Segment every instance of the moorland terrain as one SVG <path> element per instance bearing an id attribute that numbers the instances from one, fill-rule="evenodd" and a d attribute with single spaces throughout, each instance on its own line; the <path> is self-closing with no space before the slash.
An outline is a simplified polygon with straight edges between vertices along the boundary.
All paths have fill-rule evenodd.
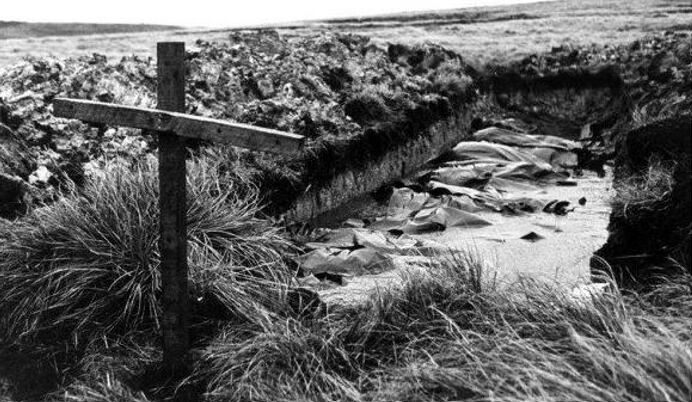
<path id="1" fill-rule="evenodd" d="M 156 31 L 167 31 L 181 29 L 181 27 L 160 25 L 134 24 L 114 24 L 60 23 L 33 23 L 14 21 L 0 21 L 0 40 L 34 38 L 61 36 L 98 35 L 120 33 L 138 33 Z"/>
<path id="2" fill-rule="evenodd" d="M 139 33 L 4 39 L 0 66 L 0 401 L 142 401 L 178 399 L 213 401 L 399 401 L 480 400 L 689 401 L 692 397 L 692 275 L 690 271 L 690 154 L 692 91 L 692 7 L 685 1 L 582 0 L 302 23 L 270 29 L 185 30 Z M 53 117 L 51 101 L 61 96 L 154 107 L 156 88 L 154 42 L 171 39 L 188 41 L 187 112 L 289 131 L 306 136 L 306 149 L 296 159 L 192 143 L 188 165 L 188 233 L 192 351 L 187 372 L 174 376 L 161 370 L 156 137 L 130 129 L 90 125 Z M 433 246 L 416 235 L 420 205 L 394 230 L 378 231 L 363 211 L 347 211 L 365 218 L 334 230 L 291 223 L 298 203 L 306 217 L 324 211 L 342 225 L 328 207 L 359 192 L 372 193 L 374 209 L 391 207 L 405 193 L 407 206 L 421 200 L 478 223 L 480 208 L 510 219 L 568 213 L 531 200 L 499 197 L 501 185 L 525 188 L 527 174 L 545 181 L 538 186 L 582 184 L 581 174 L 614 186 L 607 243 L 592 258 L 595 284 L 580 288 L 529 277 L 498 288 L 488 275 L 488 260 L 474 250 Z M 397 286 L 380 287 L 355 303 L 329 303 L 319 288 L 343 289 L 343 266 L 373 259 L 380 265 L 392 248 L 417 262 L 416 268 L 395 270 Z M 511 172 L 524 178 L 506 181 L 508 172 L 465 170 L 462 150 L 470 146 L 516 155 L 521 161 Z M 412 161 L 437 157 L 423 175 L 409 177 Z M 577 165 L 552 160 L 563 153 L 576 154 Z M 311 256 L 328 259 L 330 265 L 309 266 Z M 440 231 L 448 221 L 435 221 L 424 230 Z M 533 248 L 549 242 L 529 237 Z M 442 184 L 442 172 L 452 172 L 450 182 Z"/>
<path id="3" fill-rule="evenodd" d="M 596 44 L 618 45 L 631 42 L 645 34 L 670 30 L 692 30 L 689 18 L 692 8 L 686 0 L 595 0 L 573 1 L 569 0 L 494 7 L 474 8 L 424 13 L 402 14 L 352 20 L 312 21 L 273 27 L 284 36 L 309 35 L 316 32 L 335 30 L 342 32 L 362 33 L 381 43 L 390 42 L 416 44 L 430 41 L 462 54 L 470 63 L 502 62 L 517 59 L 534 53 L 548 51 L 553 47 L 567 44 L 577 46 Z M 179 29 L 160 31 L 153 32 L 74 36 L 66 37 L 57 32 L 53 35 L 44 37 L 28 34 L 4 41 L 0 51 L 0 65 L 11 64 L 26 56 L 43 56 L 57 55 L 65 57 L 96 53 L 116 58 L 132 55 L 143 57 L 155 56 L 151 44 L 160 41 L 185 41 L 190 47 L 199 39 L 210 41 L 224 40 L 230 32 L 239 29 Z"/>

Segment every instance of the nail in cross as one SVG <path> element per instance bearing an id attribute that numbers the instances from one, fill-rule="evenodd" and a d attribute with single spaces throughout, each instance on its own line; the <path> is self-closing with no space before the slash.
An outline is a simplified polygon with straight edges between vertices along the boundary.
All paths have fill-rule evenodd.
<path id="1" fill-rule="evenodd" d="M 189 345 L 188 334 L 186 217 L 185 156 L 184 137 L 220 142 L 253 150 L 289 154 L 298 152 L 303 144 L 303 136 L 263 128 L 183 114 L 185 110 L 185 55 L 184 42 L 166 42 L 157 44 L 158 109 L 148 109 L 82 100 L 58 98 L 53 103 L 55 116 L 115 126 L 123 126 L 153 131 L 159 133 L 160 229 L 160 247 L 163 297 L 163 314 L 162 323 L 165 366 L 175 371 L 185 369 L 185 358 Z"/>

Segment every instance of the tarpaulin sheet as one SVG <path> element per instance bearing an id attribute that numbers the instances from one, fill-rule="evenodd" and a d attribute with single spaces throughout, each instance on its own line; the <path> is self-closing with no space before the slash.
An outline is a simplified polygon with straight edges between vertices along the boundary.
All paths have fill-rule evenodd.
<path id="1" fill-rule="evenodd" d="M 315 250 L 303 256 L 301 268 L 311 274 L 331 273 L 332 274 L 344 274 L 349 275 L 380 272 L 391 268 L 391 260 L 386 254 L 371 248 L 363 247 L 357 249 L 323 248 Z"/>
<path id="2" fill-rule="evenodd" d="M 457 144 L 452 150 L 450 156 L 456 161 L 466 162 L 471 161 L 475 163 L 496 163 L 519 162 L 524 162 L 533 164 L 546 170 L 550 170 L 553 166 L 541 159 L 522 149 L 500 144 L 483 141 L 470 141 Z"/>
<path id="3" fill-rule="evenodd" d="M 471 227 L 493 224 L 476 213 L 485 210 L 514 214 L 541 211 L 546 205 L 546 201 L 537 198 L 541 184 L 561 182 L 570 176 L 563 167 L 569 164 L 574 150 L 580 147 L 577 143 L 557 137 L 513 132 L 502 128 L 491 127 L 475 133 L 473 138 L 484 140 L 461 142 L 442 158 L 442 165 L 424 175 L 419 175 L 416 190 L 422 185 L 423 191 L 415 191 L 410 188 L 395 189 L 391 197 L 387 216 L 375 223 L 376 227 L 394 232 L 414 234 L 461 226 Z"/>
<path id="4" fill-rule="evenodd" d="M 443 230 L 448 227 L 464 227 L 485 226 L 493 224 L 474 213 L 484 209 L 482 205 L 477 204 L 475 200 L 483 194 L 479 191 L 472 189 L 465 194 L 434 197 L 428 193 L 417 193 L 409 188 L 394 189 L 391 197 L 386 217 L 375 222 L 372 227 L 382 230 L 386 230 L 394 233 L 417 234 Z"/>
<path id="5" fill-rule="evenodd" d="M 405 235 L 399 236 L 394 236 L 385 232 L 370 229 L 356 228 L 343 228 L 331 230 L 313 242 L 306 243 L 306 247 L 312 250 L 302 256 L 299 262 L 302 270 L 308 275 L 317 275 L 326 273 L 341 276 L 378 273 L 392 268 L 392 255 L 423 255 L 435 253 L 440 247 L 435 242 L 418 240 Z"/>
<path id="6" fill-rule="evenodd" d="M 577 158 L 576 151 L 582 148 L 581 144 L 577 142 L 554 136 L 521 133 L 495 127 L 489 127 L 473 134 L 474 140 L 487 142 L 520 148 L 522 151 L 532 155 L 556 167 L 575 167 L 577 164 Z"/>
<path id="7" fill-rule="evenodd" d="M 496 127 L 475 132 L 474 138 L 481 141 L 461 142 L 442 158 L 442 164 L 403 183 L 404 187 L 393 189 L 385 215 L 375 220 L 366 228 L 346 228 L 335 230 L 307 245 L 312 250 L 303 257 L 301 268 L 310 274 L 317 275 L 327 273 L 340 276 L 367 273 L 376 273 L 391 267 L 391 255 L 422 252 L 427 246 L 410 236 L 454 227 L 471 228 L 494 224 L 479 213 L 484 211 L 508 214 L 520 214 L 544 211 L 559 214 L 567 213 L 568 201 L 539 199 L 540 186 L 547 183 L 557 183 L 570 176 L 565 170 L 574 149 L 579 148 L 576 143 L 555 137 L 517 133 Z"/>
<path id="8" fill-rule="evenodd" d="M 547 148 L 552 148 L 562 151 L 573 151 L 581 148 L 581 144 L 577 142 L 554 136 L 530 134 L 516 132 L 496 127 L 488 127 L 473 134 L 474 140 L 490 142 L 518 147 Z"/>
<path id="9" fill-rule="evenodd" d="M 568 175 L 555 169 L 526 162 L 511 162 L 511 163 L 499 162 L 489 163 L 487 162 L 477 164 L 449 165 L 434 170 L 430 176 L 433 181 L 439 182 L 445 184 L 475 188 L 485 188 L 494 179 L 507 179 L 517 181 L 523 181 L 535 183 L 546 182 L 566 179 Z"/>

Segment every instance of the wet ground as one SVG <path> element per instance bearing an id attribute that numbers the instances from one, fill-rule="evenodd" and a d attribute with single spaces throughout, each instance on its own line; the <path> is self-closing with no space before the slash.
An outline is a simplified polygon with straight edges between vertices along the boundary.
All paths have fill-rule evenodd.
<path id="1" fill-rule="evenodd" d="M 606 242 L 611 198 L 614 194 L 610 172 L 603 179 L 590 172 L 586 172 L 583 177 L 575 178 L 577 186 L 546 186 L 535 192 L 537 198 L 569 200 L 576 208 L 564 217 L 540 212 L 515 216 L 507 216 L 492 212 L 479 212 L 481 216 L 493 222 L 493 226 L 463 228 L 459 227 L 449 228 L 441 232 L 411 236 L 423 240 L 432 240 L 443 246 L 469 252 L 484 263 L 486 280 L 496 282 L 499 287 L 513 282 L 520 276 L 560 283 L 570 288 L 589 282 L 589 261 L 594 252 Z M 394 286 L 402 282 L 402 274 L 411 269 L 424 269 L 424 263 L 431 257 L 423 256 L 398 255 L 393 257 L 395 269 L 375 274 L 345 276 L 345 285 L 329 287 L 318 292 L 328 302 L 354 302 L 378 288 Z M 535 241 L 525 240 L 520 238 L 532 232 L 544 238 Z M 578 202 L 582 197 L 586 198 L 586 204 L 582 206 Z"/>
<path id="2" fill-rule="evenodd" d="M 566 171 L 561 167 L 546 165 L 543 159 L 535 160 L 535 164 L 491 161 L 492 174 L 487 172 L 486 142 L 481 143 L 484 152 L 479 154 L 476 147 L 469 142 L 455 150 L 471 149 L 480 162 L 463 160 L 469 155 L 457 152 L 462 167 L 447 177 L 447 184 L 464 182 L 464 175 L 481 173 L 497 181 L 496 187 L 510 190 L 498 191 L 488 184 L 480 194 L 462 185 L 450 187 L 453 193 L 448 195 L 431 195 L 442 175 L 435 176 L 420 189 L 395 190 L 388 207 L 382 209 L 386 216 L 364 228 L 341 229 L 311 245 L 315 250 L 304 264 L 306 270 L 316 275 L 304 279 L 303 284 L 315 287 L 326 302 L 355 302 L 374 290 L 398 285 L 409 270 L 425 270 L 431 261 L 449 254 L 449 250 L 461 250 L 484 266 L 484 280 L 501 287 L 515 282 L 521 277 L 556 283 L 572 288 L 588 283 L 590 279 L 589 262 L 594 252 L 606 242 L 611 200 L 613 196 L 611 171 L 602 178 L 589 171 L 565 180 L 526 180 L 526 172 L 535 172 L 538 165 L 544 170 L 538 177 L 545 177 L 546 169 L 551 174 Z M 500 151 L 501 156 L 531 158 L 531 152 L 542 157 L 547 149 L 555 155 L 555 148 L 510 147 L 522 155 L 509 155 L 507 146 L 493 143 L 491 151 Z M 554 200 L 569 202 L 568 207 L 559 213 L 543 208 Z M 517 208 L 513 200 L 528 200 L 539 205 L 526 212 Z M 372 217 L 373 210 L 363 210 L 351 220 L 353 224 Z M 445 225 L 439 230 L 410 230 L 436 223 L 440 218 Z M 505 144 L 530 137 L 515 133 L 501 139 Z M 402 225 L 393 216 L 408 216 Z M 339 277 L 337 281 L 323 279 L 326 272 L 330 278 Z M 559 151 L 557 156 L 568 155 L 569 151 Z M 540 138 L 543 144 L 553 138 Z M 449 168 L 439 168 L 431 172 L 439 172 Z M 519 165 L 519 170 L 506 168 Z M 519 176 L 503 176 L 509 172 Z"/>
<path id="3" fill-rule="evenodd" d="M 599 178 L 594 174 L 588 174 L 584 177 L 576 179 L 577 186 L 548 186 L 537 192 L 536 198 L 568 200 L 575 209 L 564 216 L 538 212 L 519 216 L 506 216 L 490 212 L 482 212 L 478 214 L 493 222 L 493 225 L 480 228 L 450 228 L 441 233 L 422 235 L 450 247 L 469 250 L 479 254 L 500 282 L 514 281 L 518 275 L 527 275 L 541 279 L 558 280 L 562 283 L 570 284 L 589 279 L 589 261 L 594 251 L 604 244 L 608 236 L 607 227 L 610 211 L 609 201 L 613 194 L 610 177 Z M 535 239 L 521 239 L 532 232 L 540 236 Z M 586 204 L 582 206 L 578 202 L 582 197 L 586 199 Z"/>

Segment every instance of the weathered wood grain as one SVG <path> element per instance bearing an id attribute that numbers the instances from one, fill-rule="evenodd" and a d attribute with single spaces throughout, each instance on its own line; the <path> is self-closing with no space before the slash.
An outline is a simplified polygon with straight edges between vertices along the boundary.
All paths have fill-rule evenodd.
<path id="1" fill-rule="evenodd" d="M 59 117 L 72 118 L 88 122 L 158 131 L 173 132 L 179 136 L 229 144 L 235 146 L 254 150 L 285 154 L 294 154 L 300 150 L 304 141 L 304 136 L 243 124 L 167 111 L 119 105 L 93 101 L 62 98 L 56 98 L 53 103 L 54 114 Z"/>
<path id="2" fill-rule="evenodd" d="M 189 345 L 188 323 L 189 319 L 188 286 L 186 204 L 186 152 L 184 139 L 161 131 L 159 135 L 159 178 L 160 232 L 159 247 L 161 258 L 162 304 L 163 359 L 165 367 L 175 373 L 184 373 L 187 368 L 187 353 Z M 171 111 L 185 111 L 185 83 L 184 79 L 185 67 L 185 56 L 184 43 L 176 42 L 164 42 L 157 45 L 158 79 L 157 92 L 159 109 Z"/>

